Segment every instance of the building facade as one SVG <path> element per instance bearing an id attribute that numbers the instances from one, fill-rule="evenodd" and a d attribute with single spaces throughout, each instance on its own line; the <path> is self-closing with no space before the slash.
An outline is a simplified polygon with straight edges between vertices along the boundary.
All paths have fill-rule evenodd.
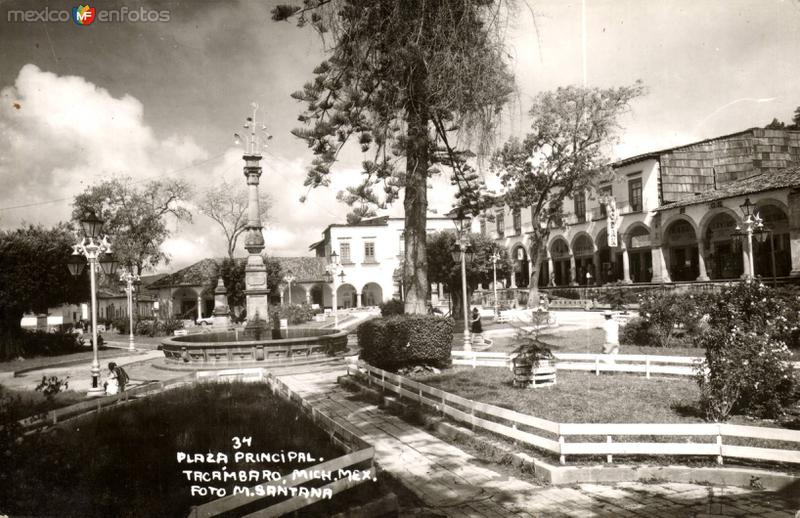
<path id="1" fill-rule="evenodd" d="M 551 230 L 547 246 L 547 258 L 540 271 L 538 286 L 602 285 L 613 282 L 636 283 L 661 283 L 734 279 L 749 273 L 749 257 L 752 253 L 755 275 L 772 276 L 780 277 L 800 275 L 800 143 L 800 131 L 750 129 L 738 133 L 632 157 L 613 164 L 615 179 L 597 185 L 596 189 L 565 199 L 563 224 Z M 515 266 L 510 287 L 527 287 L 533 266 L 530 251 L 531 214 L 529 210 L 495 207 L 493 222 L 484 220 L 480 226 L 509 252 Z M 740 208 L 748 199 L 770 231 L 763 243 L 756 239 L 751 252 L 745 240 L 741 247 L 735 237 L 736 227 L 742 228 L 744 215 Z"/>
<path id="2" fill-rule="evenodd" d="M 337 305 L 341 308 L 376 306 L 385 301 L 403 296 L 399 273 L 404 253 L 404 219 L 385 216 L 364 220 L 355 224 L 331 224 L 323 232 L 323 239 L 311 245 L 310 249 L 320 258 L 328 258 L 334 250 L 338 256 L 345 277 L 337 282 Z M 455 230 L 452 219 L 444 217 L 428 217 L 427 222 L 427 231 Z"/>

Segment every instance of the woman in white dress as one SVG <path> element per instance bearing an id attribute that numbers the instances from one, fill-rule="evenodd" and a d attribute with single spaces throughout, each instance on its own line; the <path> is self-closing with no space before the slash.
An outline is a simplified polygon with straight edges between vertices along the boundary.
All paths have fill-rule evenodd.
<path id="1" fill-rule="evenodd" d="M 108 364 L 109 375 L 107 380 L 105 383 L 106 395 L 116 395 L 119 391 L 119 384 L 116 369 L 116 365 L 113 361 Z"/>

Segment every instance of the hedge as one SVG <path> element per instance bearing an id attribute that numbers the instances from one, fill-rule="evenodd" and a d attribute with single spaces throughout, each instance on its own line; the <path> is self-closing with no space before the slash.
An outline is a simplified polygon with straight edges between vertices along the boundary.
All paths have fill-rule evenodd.
<path id="1" fill-rule="evenodd" d="M 454 325 L 454 319 L 431 315 L 403 315 L 372 319 L 360 325 L 357 332 L 361 353 L 360 358 L 376 367 L 392 371 L 405 367 L 419 365 L 429 365 L 441 368 L 448 367 L 451 363 L 451 354 Z"/>

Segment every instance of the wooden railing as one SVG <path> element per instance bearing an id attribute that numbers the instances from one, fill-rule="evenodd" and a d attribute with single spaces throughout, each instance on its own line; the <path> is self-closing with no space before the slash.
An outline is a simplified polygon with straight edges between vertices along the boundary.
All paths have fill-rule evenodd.
<path id="1" fill-rule="evenodd" d="M 312 405 L 289 387 L 281 380 L 270 373 L 267 377 L 267 382 L 274 393 L 294 403 L 318 426 L 329 434 L 332 441 L 348 453 L 343 456 L 323 462 L 304 469 L 309 473 L 329 473 L 333 476 L 340 473 L 340 470 L 352 470 L 369 465 L 369 476 L 354 478 L 343 476 L 321 487 L 306 488 L 309 496 L 294 496 L 243 516 L 250 517 L 277 517 L 300 510 L 319 501 L 361 484 L 375 475 L 374 448 L 360 438 L 356 431 L 336 421 L 324 413 L 314 409 Z M 298 488 L 305 484 L 315 482 L 304 477 L 288 477 L 275 481 L 267 482 L 195 507 L 191 511 L 189 518 L 211 517 L 249 507 L 260 500 L 270 498 L 275 498 L 275 494 L 291 494 L 291 488 Z"/>
<path id="2" fill-rule="evenodd" d="M 606 455 L 607 462 L 613 462 L 613 455 L 684 456 L 714 456 L 720 465 L 726 457 L 763 461 L 800 464 L 800 452 L 797 447 L 789 448 L 739 445 L 743 439 L 800 443 L 800 432 L 775 428 L 733 425 L 721 423 L 654 424 L 608 424 L 558 423 L 488 404 L 474 401 L 443 391 L 363 363 L 347 364 L 348 375 L 358 376 L 370 385 L 375 385 L 408 400 L 430 408 L 457 421 L 510 439 L 558 456 L 561 464 L 565 464 L 567 455 Z M 641 436 L 668 437 L 684 437 L 682 442 L 644 441 Z M 603 441 L 585 442 L 567 442 L 570 437 L 601 436 Z M 633 442 L 614 440 L 615 437 L 636 438 Z M 697 437 L 705 440 L 694 442 Z"/>
<path id="3" fill-rule="evenodd" d="M 616 355 L 581 353 L 553 353 L 557 360 L 555 365 L 558 370 L 594 371 L 598 376 L 600 372 L 624 372 L 643 373 L 648 378 L 653 374 L 665 374 L 685 376 L 691 376 L 695 374 L 697 365 L 703 360 L 699 357 L 666 356 L 656 355 Z M 461 365 L 475 367 L 481 366 L 511 368 L 513 353 L 499 352 L 482 352 L 453 350 L 451 354 L 454 365 Z"/>
<path id="4" fill-rule="evenodd" d="M 192 383 L 195 379 L 195 373 L 186 376 L 162 382 L 151 382 L 130 388 L 115 395 L 93 398 L 80 403 L 42 413 L 20 420 L 19 423 L 25 431 L 29 431 L 55 425 L 77 417 L 94 413 L 113 406 L 146 396 L 155 394 Z"/>

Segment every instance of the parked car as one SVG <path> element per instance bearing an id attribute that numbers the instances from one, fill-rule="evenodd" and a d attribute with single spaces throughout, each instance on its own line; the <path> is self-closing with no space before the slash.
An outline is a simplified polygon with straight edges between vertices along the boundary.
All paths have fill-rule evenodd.
<path id="1" fill-rule="evenodd" d="M 213 325 L 214 321 L 214 317 L 212 316 L 207 316 L 209 317 L 205 317 L 196 319 L 196 325 Z"/>

